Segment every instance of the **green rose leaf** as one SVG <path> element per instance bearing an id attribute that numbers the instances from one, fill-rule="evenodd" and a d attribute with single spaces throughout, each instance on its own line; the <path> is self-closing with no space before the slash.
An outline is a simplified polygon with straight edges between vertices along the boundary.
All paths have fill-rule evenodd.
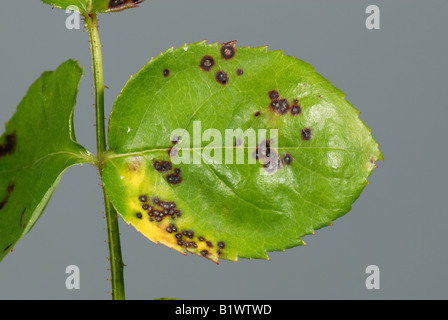
<path id="1" fill-rule="evenodd" d="M 26 95 L 19 105 L 15 114 L 6 125 L 5 132 L 0 138 L 0 261 L 12 249 L 16 242 L 30 230 L 42 213 L 57 185 L 63 172 L 72 165 L 83 163 L 89 160 L 90 154 L 81 146 L 75 142 L 72 120 L 78 85 L 83 72 L 77 62 L 70 60 L 61 65 L 56 71 L 43 73 L 41 77 L 31 85 Z"/>
<path id="2" fill-rule="evenodd" d="M 61 9 L 68 9 L 79 12 L 84 16 L 89 14 L 104 13 L 120 11 L 130 8 L 138 7 L 138 4 L 145 0 L 41 0 L 45 3 Z"/>
<path id="3" fill-rule="evenodd" d="M 185 254 L 191 252 L 218 262 L 219 258 L 234 260 L 241 258 L 268 258 L 267 251 L 278 251 L 304 244 L 302 237 L 330 224 L 334 220 L 348 212 L 368 182 L 367 178 L 382 155 L 368 128 L 358 117 L 359 112 L 344 99 L 344 94 L 316 72 L 309 64 L 278 51 L 269 51 L 265 48 L 237 48 L 234 42 L 207 45 L 201 42 L 164 52 L 150 62 L 136 75 L 130 79 L 115 103 L 109 125 L 109 149 L 104 162 L 104 184 L 112 202 L 123 219 L 154 242 L 164 244 Z"/>

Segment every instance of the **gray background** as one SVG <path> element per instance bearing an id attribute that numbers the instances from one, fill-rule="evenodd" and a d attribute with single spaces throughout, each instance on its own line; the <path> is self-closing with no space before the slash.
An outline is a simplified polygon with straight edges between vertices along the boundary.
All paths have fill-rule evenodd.
<path id="1" fill-rule="evenodd" d="M 368 185 L 349 213 L 315 235 L 305 237 L 308 246 L 270 254 L 271 261 L 243 260 L 237 263 L 222 261 L 219 266 L 193 255 L 184 256 L 161 245 L 155 245 L 120 220 L 127 299 L 150 299 L 167 296 L 194 299 L 446 299 L 448 290 L 447 217 L 447 110 L 448 41 L 446 35 L 447 1 L 385 1 L 201 0 L 147 0 L 140 8 L 100 17 L 100 29 L 103 45 L 106 90 L 106 114 L 110 112 L 114 100 L 127 80 L 156 55 L 167 48 L 205 39 L 209 42 L 237 40 L 239 46 L 269 46 L 306 61 L 347 95 L 347 99 L 361 112 L 360 117 L 370 127 L 386 159 L 372 175 Z M 109 299 L 108 264 L 105 224 L 98 175 L 91 165 L 68 169 L 41 218 L 30 232 L 0 264 L 0 299 Z M 78 141 L 91 151 L 95 151 L 93 93 L 88 35 L 82 30 L 67 30 L 65 26 L 66 12 L 51 8 L 37 0 L 3 1 L 0 11 L 0 121 L 2 126 L 12 115 L 31 83 L 45 70 L 53 70 L 68 58 L 76 58 L 85 69 L 75 113 L 75 125 Z M 370 4 L 378 4 L 381 10 L 381 30 L 368 31 L 365 27 L 365 9 Z M 65 267 L 72 264 L 79 266 L 81 273 L 81 290 L 65 289 Z M 381 269 L 381 290 L 367 290 L 365 268 L 373 263 Z"/>

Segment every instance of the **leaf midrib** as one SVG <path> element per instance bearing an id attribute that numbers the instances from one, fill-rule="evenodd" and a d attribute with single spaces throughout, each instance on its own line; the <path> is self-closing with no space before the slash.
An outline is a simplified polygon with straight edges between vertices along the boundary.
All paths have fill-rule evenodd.
<path id="1" fill-rule="evenodd" d="M 147 154 L 154 153 L 162 152 L 166 153 L 172 146 L 168 147 L 159 147 L 149 148 L 141 151 L 121 153 L 115 153 L 114 151 L 110 150 L 107 151 L 104 156 L 104 160 L 105 162 L 111 159 L 124 157 L 143 156 Z M 287 150 L 326 150 L 333 151 L 350 152 L 360 154 L 364 153 L 360 150 L 353 150 L 345 149 L 330 147 L 310 147 L 299 146 L 295 147 L 277 147 L 274 149 Z M 183 147 L 180 149 L 190 151 L 214 149 L 243 149 L 255 148 L 253 147 L 244 147 L 240 146 L 236 147 L 206 147 Z"/>

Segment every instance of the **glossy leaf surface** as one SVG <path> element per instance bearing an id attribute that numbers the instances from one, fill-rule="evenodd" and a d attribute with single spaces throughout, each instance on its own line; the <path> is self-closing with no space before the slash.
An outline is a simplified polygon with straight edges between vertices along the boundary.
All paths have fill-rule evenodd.
<path id="1" fill-rule="evenodd" d="M 83 72 L 77 62 L 70 60 L 61 65 L 56 71 L 43 73 L 41 77 L 31 85 L 26 95 L 19 105 L 15 114 L 7 124 L 4 134 L 0 138 L 0 260 L 12 249 L 16 242 L 30 230 L 42 213 L 57 185 L 63 172 L 70 166 L 88 161 L 90 154 L 81 146 L 75 142 L 72 120 L 78 85 Z"/>
<path id="2" fill-rule="evenodd" d="M 122 218 L 147 237 L 183 253 L 192 252 L 217 262 L 219 258 L 234 260 L 238 258 L 268 258 L 267 251 L 278 251 L 304 244 L 302 237 L 330 224 L 333 220 L 347 213 L 368 182 L 367 178 L 382 155 L 365 124 L 358 117 L 358 112 L 331 83 L 315 72 L 312 66 L 300 60 L 266 48 L 237 48 L 235 42 L 207 45 L 201 42 L 166 51 L 152 60 L 128 82 L 114 105 L 109 128 L 109 149 L 104 166 L 104 184 L 111 199 Z M 247 138 L 253 131 L 257 135 L 256 143 Z"/>

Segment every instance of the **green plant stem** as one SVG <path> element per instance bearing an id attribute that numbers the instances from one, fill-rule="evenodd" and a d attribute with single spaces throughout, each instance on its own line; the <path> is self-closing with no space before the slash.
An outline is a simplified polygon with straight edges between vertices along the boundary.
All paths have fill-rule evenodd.
<path id="1" fill-rule="evenodd" d="M 104 90 L 103 71 L 101 47 L 98 30 L 98 20 L 95 14 L 85 15 L 85 23 L 90 36 L 92 60 L 93 62 L 93 70 L 95 94 L 96 130 L 98 167 L 102 181 L 103 163 L 103 155 L 107 148 L 106 139 L 104 109 Z M 105 205 L 105 212 L 107 224 L 108 240 L 110 256 L 110 265 L 112 289 L 112 298 L 115 300 L 125 300 L 123 268 L 124 265 L 122 260 L 120 238 L 117 214 L 103 186 L 102 185 Z"/>

